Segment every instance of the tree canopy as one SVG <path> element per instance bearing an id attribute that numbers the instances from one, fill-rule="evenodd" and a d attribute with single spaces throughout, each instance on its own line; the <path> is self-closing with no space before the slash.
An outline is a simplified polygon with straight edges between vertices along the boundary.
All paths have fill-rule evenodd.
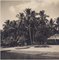
<path id="1" fill-rule="evenodd" d="M 8 38 L 9 37 L 8 41 L 9 39 L 10 41 L 10 37 L 13 37 L 14 41 L 16 41 L 16 42 L 20 40 L 20 37 L 24 37 L 25 38 L 21 40 L 25 41 L 27 44 L 36 44 L 34 43 L 39 44 L 46 44 L 47 42 L 48 36 L 49 38 L 52 34 L 53 35 L 57 33 L 58 30 L 59 32 L 59 17 L 55 20 L 56 22 L 56 24 L 54 24 L 54 20 L 52 18 L 49 20 L 46 18 L 50 17 L 44 13 L 46 12 L 43 10 L 38 13 L 37 12 L 30 9 L 31 8 L 26 8 L 28 9 L 25 9 L 25 11 L 16 15 L 17 19 L 18 18 L 20 19 L 16 21 L 14 19 L 13 21 L 7 20 L 6 21 L 3 25 L 4 26 L 3 29 L 2 35 L 4 40 Z M 38 14 L 38 18 L 37 16 Z"/>

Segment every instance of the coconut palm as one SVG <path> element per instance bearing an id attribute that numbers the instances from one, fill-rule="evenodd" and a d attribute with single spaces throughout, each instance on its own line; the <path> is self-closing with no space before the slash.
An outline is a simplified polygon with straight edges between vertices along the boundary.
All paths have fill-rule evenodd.
<path id="1" fill-rule="evenodd" d="M 47 15 L 46 15 L 44 10 L 42 10 L 42 12 L 41 10 L 39 14 L 40 16 L 39 23 L 38 27 L 39 35 L 40 40 L 39 38 L 40 42 L 42 41 L 44 44 L 48 41 L 46 41 L 47 39 L 47 32 L 48 34 L 47 25 L 46 24 L 48 20 L 45 18 L 49 16 Z"/>

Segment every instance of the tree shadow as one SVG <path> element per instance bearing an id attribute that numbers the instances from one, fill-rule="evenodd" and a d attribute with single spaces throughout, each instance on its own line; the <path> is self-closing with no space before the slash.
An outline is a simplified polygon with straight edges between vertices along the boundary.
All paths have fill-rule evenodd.
<path id="1" fill-rule="evenodd" d="M 52 47 L 48 45 L 37 45 L 33 47 L 37 48 L 41 47 L 39 48 L 44 47 L 47 48 L 45 47 L 49 48 Z"/>

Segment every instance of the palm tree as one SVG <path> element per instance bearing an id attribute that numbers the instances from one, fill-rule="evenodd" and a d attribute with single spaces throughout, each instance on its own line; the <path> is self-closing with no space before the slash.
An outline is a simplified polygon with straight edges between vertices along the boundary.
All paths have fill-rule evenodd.
<path id="1" fill-rule="evenodd" d="M 28 23 L 26 23 L 28 28 L 30 40 L 32 45 L 34 43 L 34 39 L 35 35 L 34 37 L 35 33 L 36 21 L 37 23 L 36 19 L 35 15 L 36 17 L 36 12 L 31 10 L 31 8 L 30 10 L 29 8 L 25 10 L 26 18 L 26 22 Z"/>
<path id="2" fill-rule="evenodd" d="M 51 35 L 55 34 L 56 30 L 55 28 L 56 26 L 54 23 L 53 19 L 50 19 L 49 26 L 50 33 Z"/>
<path id="3" fill-rule="evenodd" d="M 56 25 L 57 29 L 57 30 L 59 34 L 59 17 L 57 17 L 57 22 L 56 20 L 57 26 Z"/>
<path id="4" fill-rule="evenodd" d="M 17 15 L 21 18 L 18 19 L 20 20 L 17 31 L 18 33 L 17 37 L 18 36 L 21 37 L 19 36 L 24 36 L 26 39 L 26 35 L 28 39 L 28 22 L 27 24 L 28 20 L 26 20 L 27 17 L 23 14 L 25 13 L 19 13 L 19 15 Z"/>
<path id="5" fill-rule="evenodd" d="M 57 17 L 57 20 L 56 22 L 59 26 L 59 17 Z"/>
<path id="6" fill-rule="evenodd" d="M 10 20 L 6 20 L 6 22 L 4 22 L 3 27 L 4 25 L 3 30 L 7 30 L 9 26 L 10 22 Z"/>
<path id="7" fill-rule="evenodd" d="M 4 26 L 3 31 L 4 35 L 4 39 L 5 39 L 9 40 L 10 42 L 13 42 L 11 41 L 10 40 L 11 38 L 9 37 L 13 37 L 14 41 L 16 40 L 16 35 L 17 37 L 16 32 L 17 32 L 16 25 L 16 21 L 15 20 L 13 21 L 7 20 L 3 26 Z M 10 39 L 8 39 L 8 38 L 9 38 Z"/>
<path id="8" fill-rule="evenodd" d="M 31 45 L 32 43 L 31 31 L 30 21 L 31 15 L 31 9 L 27 8 L 29 9 L 25 9 L 26 18 L 25 16 L 26 20 L 25 22 L 27 25 L 28 31 L 30 42 L 31 40 Z"/>
<path id="9" fill-rule="evenodd" d="M 48 34 L 47 29 L 47 25 L 46 25 L 48 20 L 45 18 L 50 16 L 46 15 L 44 10 L 42 10 L 42 12 L 41 10 L 39 14 L 40 16 L 38 28 L 39 33 L 40 41 L 43 41 L 41 42 L 45 44 L 47 41 L 46 42 L 47 38 L 47 32 Z"/>
<path id="10" fill-rule="evenodd" d="M 36 16 L 36 12 L 35 11 L 31 11 L 31 18 L 30 22 L 31 30 L 32 42 L 33 43 L 35 43 L 35 36 L 37 25 L 38 21 L 37 23 L 37 18 L 34 16 Z"/>
<path id="11" fill-rule="evenodd" d="M 8 31 L 9 31 L 10 20 L 5 20 L 7 21 L 3 24 L 3 28 L 4 38 L 8 37 L 9 33 Z"/>
<path id="12" fill-rule="evenodd" d="M 47 23 L 48 20 L 45 18 L 50 16 L 46 15 L 44 10 L 43 10 L 39 12 L 40 18 L 40 20 L 44 20 L 41 22 L 45 23 L 43 22 Z"/>

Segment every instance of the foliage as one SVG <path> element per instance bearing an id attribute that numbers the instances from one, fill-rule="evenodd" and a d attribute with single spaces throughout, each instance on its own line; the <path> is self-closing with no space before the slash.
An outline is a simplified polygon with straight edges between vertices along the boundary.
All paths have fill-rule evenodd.
<path id="1" fill-rule="evenodd" d="M 32 10 L 28 8 L 28 9 L 25 9 L 25 11 L 23 13 L 20 13 L 15 16 L 20 19 L 18 21 L 13 20 L 13 21 L 7 20 L 4 24 L 3 26 L 5 27 L 3 28 L 3 38 L 4 40 L 7 39 L 9 37 L 9 39 L 8 40 L 11 40 L 11 38 L 10 37 L 12 37 L 13 38 L 12 41 L 10 41 L 12 43 L 12 41 L 14 42 L 15 40 L 17 42 L 19 41 L 20 42 L 22 40 L 24 43 L 27 43 L 27 44 L 46 44 L 47 43 L 47 38 L 56 33 L 55 31 L 57 31 L 57 29 L 55 29 L 56 27 L 57 26 L 57 28 L 59 27 L 59 18 L 58 17 L 56 22 L 57 24 L 54 24 L 54 20 L 53 19 L 50 19 L 50 21 L 46 18 L 49 17 L 48 15 L 45 14 L 45 11 L 43 10 L 38 13 L 37 12 L 33 11 Z M 23 37 L 24 36 L 24 38 L 23 39 L 20 39 L 20 37 Z M 37 17 L 37 15 L 40 15 Z M 9 43 L 7 42 L 7 43 Z M 17 22 L 18 22 L 18 23 Z M 58 26 L 57 26 L 58 25 Z M 14 40 L 14 41 L 13 40 Z"/>

